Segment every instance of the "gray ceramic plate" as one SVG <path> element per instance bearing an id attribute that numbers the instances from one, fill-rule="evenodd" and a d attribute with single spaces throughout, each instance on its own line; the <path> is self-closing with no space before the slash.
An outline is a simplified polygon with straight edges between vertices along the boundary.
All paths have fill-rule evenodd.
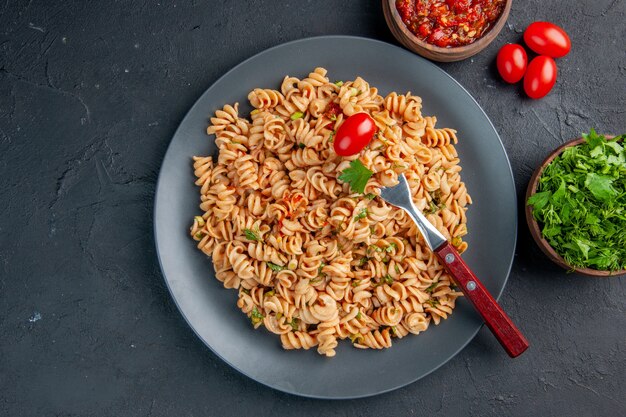
<path id="1" fill-rule="evenodd" d="M 285 74 L 303 78 L 318 65 L 327 68 L 331 79 L 346 80 L 361 76 L 384 95 L 391 91 L 409 91 L 423 98 L 424 114 L 436 115 L 441 126 L 458 129 L 460 141 L 458 147 L 465 181 L 474 201 L 468 212 L 469 248 L 463 257 L 494 296 L 499 296 L 504 288 L 514 255 L 517 221 L 516 197 L 511 169 L 503 146 L 492 124 L 474 99 L 453 79 L 432 63 L 395 46 L 365 38 L 330 36 L 300 40 L 274 47 L 245 61 L 228 72 L 204 93 L 187 114 L 173 138 L 163 162 L 157 186 L 154 223 L 157 250 L 164 276 L 176 304 L 191 327 L 211 350 L 230 365 L 252 379 L 279 390 L 303 396 L 334 399 L 364 397 L 396 389 L 425 376 L 451 359 L 476 335 L 483 322 L 465 299 L 461 299 L 452 317 L 420 335 L 395 341 L 391 349 L 380 351 L 355 349 L 347 342 L 341 343 L 336 356 L 331 359 L 319 356 L 315 351 L 283 351 L 278 338 L 262 329 L 253 330 L 248 319 L 236 307 L 237 296 L 235 290 L 227 290 L 216 280 L 210 259 L 197 250 L 187 233 L 193 216 L 199 214 L 199 197 L 192 171 L 191 156 L 215 154 L 217 148 L 205 132 L 209 116 L 226 103 L 240 102 L 247 115 L 247 93 L 255 87 L 278 88 Z"/>

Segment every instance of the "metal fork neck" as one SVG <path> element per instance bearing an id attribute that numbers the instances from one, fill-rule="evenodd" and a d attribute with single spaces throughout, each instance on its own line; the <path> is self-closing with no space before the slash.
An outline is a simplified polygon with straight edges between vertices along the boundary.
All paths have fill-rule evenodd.
<path id="1" fill-rule="evenodd" d="M 405 206 L 401 207 L 413 220 L 420 231 L 426 243 L 431 250 L 435 250 L 447 242 L 446 238 L 442 235 L 436 227 L 429 222 L 422 212 L 417 209 L 411 201 L 407 207 Z"/>

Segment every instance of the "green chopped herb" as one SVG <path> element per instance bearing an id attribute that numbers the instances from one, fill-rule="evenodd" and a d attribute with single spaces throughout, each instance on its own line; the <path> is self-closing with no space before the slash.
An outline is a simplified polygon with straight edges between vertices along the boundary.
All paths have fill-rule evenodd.
<path id="1" fill-rule="evenodd" d="M 433 283 L 428 287 L 426 288 L 425 292 L 430 294 L 431 293 L 432 293 L 437 286 L 438 285 L 438 281 L 437 281 Z"/>
<path id="2" fill-rule="evenodd" d="M 267 262 L 268 267 L 273 271 L 275 272 L 279 272 L 285 269 L 285 267 L 283 266 L 278 265 L 271 262 Z"/>
<path id="3" fill-rule="evenodd" d="M 362 208 L 354 218 L 355 223 L 356 222 L 368 216 L 368 212 L 367 208 Z"/>
<path id="4" fill-rule="evenodd" d="M 539 211 L 543 209 L 550 202 L 550 198 L 552 194 L 550 191 L 544 191 L 540 192 L 537 192 L 528 199 L 527 204 L 533 206 L 534 211 Z"/>
<path id="5" fill-rule="evenodd" d="M 272 290 L 267 292 L 263 294 L 264 298 L 267 297 L 271 297 L 275 295 L 275 290 Z"/>
<path id="6" fill-rule="evenodd" d="M 371 245 L 367 247 L 366 251 L 366 255 L 369 257 L 370 253 L 373 251 L 380 251 L 378 247 L 374 245 Z"/>
<path id="7" fill-rule="evenodd" d="M 441 199 L 441 189 L 440 191 L 439 189 L 429 193 L 431 197 L 432 200 L 438 205 Z"/>
<path id="8" fill-rule="evenodd" d="M 584 136 L 585 141 L 579 145 L 567 148 L 545 168 L 539 180 L 537 191 L 527 200 L 527 204 L 533 208 L 533 215 L 540 225 L 543 236 L 557 253 L 563 257 L 567 263 L 575 267 L 587 267 L 600 270 L 618 270 L 626 268 L 626 189 L 626 151 L 620 141 L 625 140 L 626 134 L 610 140 L 592 130 Z"/>
<path id="9" fill-rule="evenodd" d="M 350 91 L 351 92 L 351 96 L 356 96 L 360 93 L 359 92 L 355 87 L 352 87 Z"/>
<path id="10" fill-rule="evenodd" d="M 333 83 L 339 87 L 340 87 L 345 83 L 342 81 L 335 81 L 337 82 Z"/>
<path id="11" fill-rule="evenodd" d="M 283 314 L 279 312 L 279 313 L 276 314 L 276 320 L 280 320 L 283 316 Z"/>
<path id="12" fill-rule="evenodd" d="M 335 134 L 337 133 L 333 130 L 330 135 L 329 138 L 329 143 L 333 143 Z"/>
<path id="13" fill-rule="evenodd" d="M 430 299 L 426 301 L 427 304 L 434 308 L 435 307 L 440 304 L 439 303 L 438 300 L 432 299 Z"/>
<path id="14" fill-rule="evenodd" d="M 289 323 L 294 331 L 295 331 L 299 330 L 300 320 L 297 318 L 293 318 L 290 323 Z"/>
<path id="15" fill-rule="evenodd" d="M 390 329 L 393 336 L 396 336 L 397 334 L 397 330 L 396 326 L 391 326 Z"/>
<path id="16" fill-rule="evenodd" d="M 359 159 L 357 159 L 350 162 L 350 166 L 344 170 L 338 178 L 341 181 L 349 183 L 352 191 L 362 194 L 364 191 L 368 181 L 374 173 L 366 168 Z"/>
<path id="17" fill-rule="evenodd" d="M 205 222 L 202 216 L 195 216 L 194 218 L 196 222 L 197 222 L 200 227 L 201 225 L 201 227 L 205 225 Z"/>
<path id="18" fill-rule="evenodd" d="M 359 311 L 356 316 L 357 321 L 358 320 L 361 320 L 362 319 L 362 315 L 360 311 Z"/>
<path id="19" fill-rule="evenodd" d="M 372 200 L 376 197 L 376 195 L 372 193 L 368 193 L 363 196 L 365 199 Z"/>
<path id="20" fill-rule="evenodd" d="M 327 265 L 326 264 L 322 262 L 318 268 L 318 276 L 323 277 L 327 276 L 326 275 L 326 274 L 322 272 L 323 268 Z"/>
<path id="21" fill-rule="evenodd" d="M 305 144 L 303 143 L 298 143 L 298 147 L 301 149 L 305 149 Z"/>
<path id="22" fill-rule="evenodd" d="M 194 238 L 200 240 L 207 234 L 205 232 L 201 230 L 202 231 L 199 231 L 194 234 Z"/>
<path id="23" fill-rule="evenodd" d="M 363 339 L 363 336 L 360 334 L 351 334 L 349 337 L 352 343 L 361 343 Z"/>
<path id="24" fill-rule="evenodd" d="M 395 272 L 398 274 L 402 273 L 401 272 L 401 271 L 398 265 L 396 264 L 395 263 L 394 268 Z"/>
<path id="25" fill-rule="evenodd" d="M 302 112 L 298 111 L 296 112 L 294 112 L 290 117 L 291 120 L 296 120 L 301 118 L 305 115 Z"/>
<path id="26" fill-rule="evenodd" d="M 242 291 L 244 294 L 250 295 L 250 290 L 248 289 L 243 288 Z"/>
<path id="27" fill-rule="evenodd" d="M 436 213 L 439 209 L 438 205 L 433 201 L 431 200 L 429 204 L 430 204 L 429 208 L 425 210 L 423 211 L 428 214 L 432 214 Z"/>
<path id="28" fill-rule="evenodd" d="M 254 232 L 252 230 L 248 229 L 244 229 L 244 232 L 246 239 L 253 241 L 261 241 L 260 237 Z"/>
<path id="29" fill-rule="evenodd" d="M 389 257 L 385 256 L 382 260 L 383 263 L 388 263 L 390 261 Z"/>
<path id="30" fill-rule="evenodd" d="M 453 238 L 451 242 L 453 246 L 458 247 L 462 242 L 462 238 L 458 236 L 457 236 Z"/>
<path id="31" fill-rule="evenodd" d="M 322 276 L 318 276 L 318 277 L 313 278 L 308 281 L 312 284 L 315 284 L 321 282 L 322 278 Z"/>
<path id="32" fill-rule="evenodd" d="M 360 259 L 359 262 L 358 266 L 361 267 L 365 265 L 369 260 L 369 258 L 368 257 L 364 257 Z"/>
<path id="33" fill-rule="evenodd" d="M 258 324 L 259 323 L 263 320 L 265 316 L 261 313 L 259 311 L 256 306 L 255 306 L 252 311 L 250 317 L 251 320 L 254 325 Z"/>
<path id="34" fill-rule="evenodd" d="M 383 278 L 384 283 L 389 284 L 387 285 L 392 285 L 394 281 L 394 279 L 388 274 L 386 274 Z"/>
<path id="35" fill-rule="evenodd" d="M 392 168 L 395 169 L 404 169 L 408 168 L 407 166 L 402 164 L 394 163 L 393 165 L 392 163 Z"/>
<path id="36" fill-rule="evenodd" d="M 336 121 L 337 119 L 337 115 L 333 114 L 330 116 L 330 120 L 332 121 Z"/>
<path id="37" fill-rule="evenodd" d="M 603 175 L 599 175 L 595 173 L 587 173 L 584 184 L 589 190 L 598 200 L 605 201 L 609 200 L 617 196 L 617 192 L 612 186 L 613 178 Z"/>
<path id="38" fill-rule="evenodd" d="M 397 249 L 397 244 L 395 243 L 390 243 L 385 249 L 385 251 L 389 253 Z"/>

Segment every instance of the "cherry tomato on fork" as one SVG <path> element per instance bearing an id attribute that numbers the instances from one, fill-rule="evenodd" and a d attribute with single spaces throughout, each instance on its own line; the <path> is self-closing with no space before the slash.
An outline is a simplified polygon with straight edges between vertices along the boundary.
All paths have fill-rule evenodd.
<path id="1" fill-rule="evenodd" d="M 551 57 L 545 56 L 538 56 L 532 60 L 528 66 L 524 80 L 524 89 L 529 98 L 538 99 L 547 95 L 556 82 L 557 74 L 557 67 L 555 62 Z"/>
<path id="2" fill-rule="evenodd" d="M 526 44 L 533 51 L 540 55 L 545 55 L 554 58 L 559 58 L 568 54 L 571 49 L 571 42 L 569 37 L 565 31 L 560 27 L 549 22 L 534 22 L 529 25 L 525 31 L 523 37 Z"/>
<path id="3" fill-rule="evenodd" d="M 516 83 L 522 79 L 526 71 L 527 65 L 527 55 L 523 47 L 517 44 L 505 44 L 498 53 L 497 58 L 497 69 L 504 81 L 511 84 Z"/>
<path id="4" fill-rule="evenodd" d="M 339 128 L 334 139 L 334 149 L 337 154 L 341 156 L 348 156 L 353 155 L 359 152 L 369 143 L 376 131 L 376 126 L 374 120 L 366 113 L 356 113 L 346 119 Z"/>

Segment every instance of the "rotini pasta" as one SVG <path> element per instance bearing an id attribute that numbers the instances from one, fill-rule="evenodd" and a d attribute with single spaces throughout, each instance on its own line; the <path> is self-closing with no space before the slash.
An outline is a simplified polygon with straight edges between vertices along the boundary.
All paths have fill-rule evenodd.
<path id="1" fill-rule="evenodd" d="M 340 340 L 349 339 L 356 348 L 390 348 L 393 339 L 421 333 L 450 315 L 460 294 L 405 212 L 378 198 L 379 187 L 396 185 L 399 173 L 407 175 L 415 204 L 460 252 L 466 250 L 466 210 L 472 201 L 461 178 L 459 160 L 454 146 L 459 141 L 455 129 L 436 127 L 437 117 L 422 115 L 422 99 L 416 95 L 392 93 L 384 97 L 359 76 L 353 81 L 331 83 L 324 68 L 317 68 L 302 80 L 287 75 L 278 90 L 255 88 L 247 97 L 254 109 L 248 119 L 240 117 L 238 104 L 223 106 L 212 118 L 206 133 L 214 135 L 219 155 L 193 157 L 193 168 L 200 194 L 200 214 L 194 218 L 190 232 L 199 249 L 212 258 L 218 280 L 227 288 L 238 289 L 237 305 L 257 329 L 262 326 L 279 337 L 284 349 L 316 349 L 320 355 L 333 356 Z M 378 128 L 376 136 L 358 155 L 344 159 L 335 153 L 332 144 L 335 132 L 347 117 L 359 112 L 369 113 Z M 356 157 L 373 173 L 362 195 L 351 192 L 350 186 L 339 179 L 340 174 Z"/>

